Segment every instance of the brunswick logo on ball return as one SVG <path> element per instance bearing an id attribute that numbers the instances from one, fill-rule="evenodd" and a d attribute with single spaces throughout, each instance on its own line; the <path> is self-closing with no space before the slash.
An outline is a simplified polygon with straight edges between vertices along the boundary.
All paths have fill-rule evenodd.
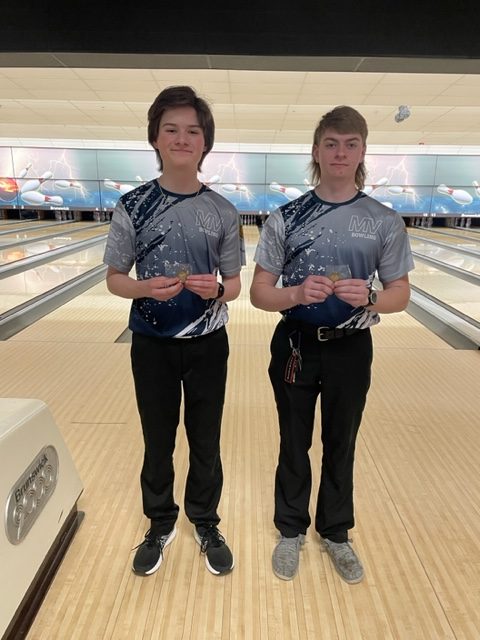
<path id="1" fill-rule="evenodd" d="M 6 529 L 8 540 L 13 544 L 18 544 L 24 539 L 53 493 L 57 484 L 59 464 L 57 450 L 50 445 L 43 448 L 15 483 L 8 495 L 6 509 Z"/>

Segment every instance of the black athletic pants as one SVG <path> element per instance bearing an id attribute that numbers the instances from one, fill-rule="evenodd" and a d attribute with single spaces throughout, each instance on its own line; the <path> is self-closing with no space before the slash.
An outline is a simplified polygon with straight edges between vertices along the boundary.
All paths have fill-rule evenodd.
<path id="1" fill-rule="evenodd" d="M 320 484 L 315 519 L 315 527 L 319 534 L 336 542 L 348 541 L 348 530 L 354 526 L 353 489 L 353 475 L 355 443 L 370 383 L 372 355 L 372 343 L 370 330 L 366 329 L 352 335 L 321 342 L 315 336 L 290 328 L 282 320 L 275 329 L 271 344 L 271 359 L 269 373 L 275 396 L 280 426 L 280 449 L 275 481 L 275 525 L 283 536 L 292 537 L 305 533 L 311 522 L 308 509 L 311 490 L 311 470 L 308 452 L 312 443 L 316 402 L 320 393 L 323 453 Z M 286 366 L 292 352 L 289 337 L 297 344 L 299 338 L 302 365 L 293 384 L 284 381 Z"/>
<path id="2" fill-rule="evenodd" d="M 145 447 L 144 461 L 141 473 L 141 484 L 144 512 L 160 535 L 170 532 L 177 519 L 179 508 L 174 499 L 174 477 L 173 456 L 183 390 L 184 398 L 184 421 L 189 447 L 189 468 L 186 483 L 184 506 L 187 517 L 194 524 L 218 524 L 220 520 L 217 511 L 223 484 L 223 476 L 220 452 L 220 437 L 229 350 L 227 334 L 224 327 L 212 333 L 200 337 L 158 339 L 133 333 L 131 356 L 137 403 L 142 425 Z"/>

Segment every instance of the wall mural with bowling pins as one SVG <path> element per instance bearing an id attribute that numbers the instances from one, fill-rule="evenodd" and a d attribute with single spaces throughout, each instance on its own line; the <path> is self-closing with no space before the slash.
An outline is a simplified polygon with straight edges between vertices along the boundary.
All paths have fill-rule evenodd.
<path id="1" fill-rule="evenodd" d="M 159 175 L 155 153 L 149 150 L 37 148 L 31 147 L 0 147 L 0 209 L 30 209 L 111 211 L 122 194 Z M 478 156 L 368 154 L 366 158 L 367 176 L 366 193 L 405 216 L 414 215 L 447 216 L 457 215 L 480 216 L 480 164 Z M 269 212 L 312 188 L 309 182 L 309 154 L 211 152 L 204 161 L 199 178 L 228 199 L 242 212 Z"/>
<path id="2" fill-rule="evenodd" d="M 12 151 L 10 147 L 0 147 L 0 176 L 6 176 L 4 177 L 0 177 L 0 208 L 11 208 L 17 205 L 17 194 L 18 188 L 16 180 L 14 178 L 15 173 L 13 168 Z"/>
<path id="3" fill-rule="evenodd" d="M 225 197 L 235 205 L 239 211 L 256 211 L 264 209 L 264 203 L 265 187 L 264 183 L 265 169 L 265 154 L 259 153 L 228 153 L 212 152 L 205 159 L 202 165 L 202 172 L 199 176 L 200 180 Z"/>
<path id="4" fill-rule="evenodd" d="M 119 197 L 148 180 L 155 178 L 159 175 L 156 157 L 154 151 L 126 150 L 98 150 L 97 154 L 99 186 L 102 210 L 113 210 Z"/>

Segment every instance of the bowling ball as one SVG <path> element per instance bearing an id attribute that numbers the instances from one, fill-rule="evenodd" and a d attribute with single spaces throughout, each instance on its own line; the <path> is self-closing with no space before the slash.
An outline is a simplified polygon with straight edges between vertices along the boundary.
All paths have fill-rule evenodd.
<path id="1" fill-rule="evenodd" d="M 18 186 L 16 182 L 13 178 L 0 178 L 0 199 L 6 202 L 11 202 L 15 200 L 17 195 L 18 190 Z"/>

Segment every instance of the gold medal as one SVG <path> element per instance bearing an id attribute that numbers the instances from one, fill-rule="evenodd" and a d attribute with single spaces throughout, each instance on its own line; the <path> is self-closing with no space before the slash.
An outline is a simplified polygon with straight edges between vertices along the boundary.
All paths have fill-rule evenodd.
<path id="1" fill-rule="evenodd" d="M 328 264 L 325 268 L 325 274 L 332 282 L 336 282 L 347 278 L 351 278 L 351 273 L 349 265 L 339 264 Z"/>
<path id="2" fill-rule="evenodd" d="M 185 282 L 189 274 L 189 271 L 185 269 L 179 269 L 181 270 L 177 271 L 176 275 L 182 283 L 186 283 Z"/>
<path id="3" fill-rule="evenodd" d="M 333 283 L 342 279 L 342 275 L 338 272 L 333 272 L 329 274 L 328 277 Z"/>

